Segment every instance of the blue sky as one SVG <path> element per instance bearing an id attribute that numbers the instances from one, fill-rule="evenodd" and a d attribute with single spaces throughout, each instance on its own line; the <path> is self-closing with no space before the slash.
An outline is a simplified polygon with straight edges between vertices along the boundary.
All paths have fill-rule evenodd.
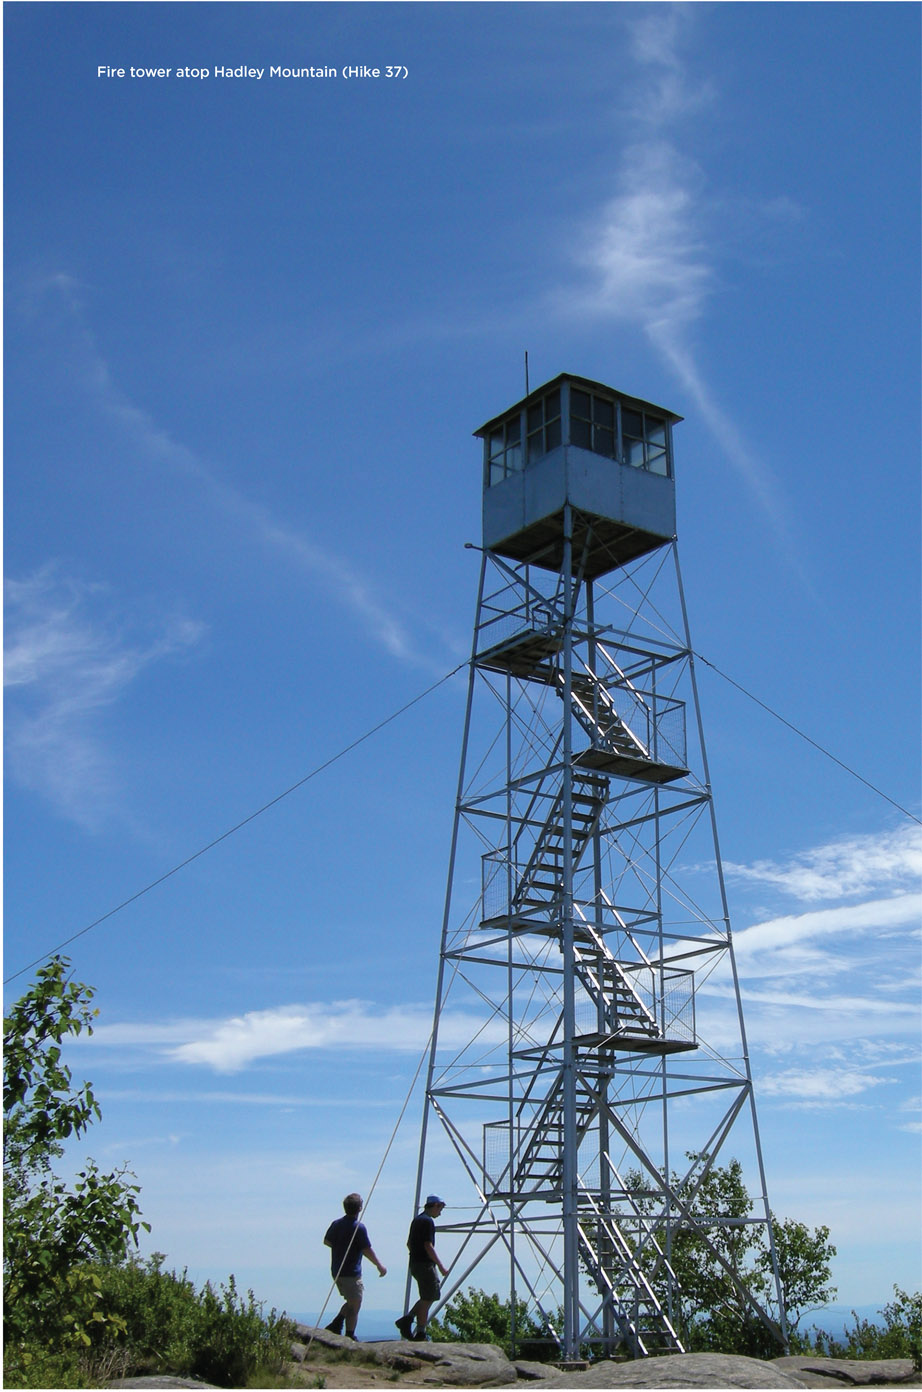
<path id="1" fill-rule="evenodd" d="M 476 427 L 522 396 L 527 349 L 532 386 L 565 370 L 604 381 L 682 414 L 675 441 L 680 551 L 696 650 L 893 799 L 885 800 L 702 666 L 701 695 L 774 1211 L 832 1229 L 840 1302 L 866 1305 L 919 1282 L 919 926 L 918 7 L 907 4 L 20 4 L 6 4 L 6 976 L 12 976 L 289 788 L 465 660 L 474 614 L 481 481 Z M 288 1311 L 318 1312 L 328 1292 L 322 1234 L 348 1189 L 369 1190 L 408 1093 L 430 1026 L 465 693 L 458 675 L 237 833 L 70 946 L 76 977 L 97 986 L 98 1030 L 70 1059 L 95 1084 L 105 1118 L 74 1153 L 135 1170 L 154 1249 L 198 1279 L 227 1277 Z M 376 1249 L 394 1274 L 368 1283 L 368 1312 L 399 1306 L 421 1110 L 414 1095 L 366 1215 Z M 406 66 L 406 79 L 270 78 L 269 67 Z M 264 78 L 216 78 L 215 66 L 265 68 Z M 169 78 L 130 78 L 130 66 L 172 68 Z"/>

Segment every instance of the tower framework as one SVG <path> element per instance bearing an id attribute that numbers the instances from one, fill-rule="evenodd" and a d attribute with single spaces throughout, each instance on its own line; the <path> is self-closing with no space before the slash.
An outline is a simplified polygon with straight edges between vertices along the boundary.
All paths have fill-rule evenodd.
<path id="1" fill-rule="evenodd" d="M 566 1358 L 621 1348 L 636 1356 L 681 1349 L 681 1282 L 671 1262 L 678 1235 L 692 1231 L 753 1316 L 775 1327 L 727 1257 L 726 1224 L 758 1226 L 773 1263 L 777 1309 L 781 1300 L 741 1004 L 675 537 L 671 412 L 586 379 L 561 375 L 477 431 L 484 442 L 484 539 L 420 1151 L 418 1199 L 426 1176 L 447 1196 L 459 1245 L 445 1299 L 484 1269 L 508 1271 L 510 1294 L 540 1312 Z M 728 1218 L 701 1205 L 712 1168 L 739 1156 L 755 1199 L 751 1211 Z"/>

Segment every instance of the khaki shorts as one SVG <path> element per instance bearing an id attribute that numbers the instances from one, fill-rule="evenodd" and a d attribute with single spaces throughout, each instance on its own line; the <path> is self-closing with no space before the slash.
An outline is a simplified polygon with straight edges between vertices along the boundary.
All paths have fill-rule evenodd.
<path id="1" fill-rule="evenodd" d="M 339 1293 L 346 1301 L 362 1303 L 364 1288 L 361 1278 L 355 1277 L 338 1277 L 335 1283 Z"/>
<path id="2" fill-rule="evenodd" d="M 412 1261 L 409 1264 L 410 1274 L 417 1283 L 420 1299 L 431 1302 L 439 1298 L 441 1288 L 435 1263 Z"/>

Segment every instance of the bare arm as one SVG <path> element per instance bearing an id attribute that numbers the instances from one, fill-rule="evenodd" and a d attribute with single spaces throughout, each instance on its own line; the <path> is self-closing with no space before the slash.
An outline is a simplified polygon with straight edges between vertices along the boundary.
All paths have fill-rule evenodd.
<path id="1" fill-rule="evenodd" d="M 377 1269 L 381 1277 L 386 1276 L 386 1269 L 377 1257 L 373 1249 L 369 1245 L 361 1254 L 363 1258 L 367 1258 Z"/>
<path id="2" fill-rule="evenodd" d="M 438 1257 L 433 1243 L 427 1242 L 425 1245 L 425 1250 L 429 1258 L 438 1268 L 444 1277 L 448 1275 L 448 1271 L 442 1264 Z"/>

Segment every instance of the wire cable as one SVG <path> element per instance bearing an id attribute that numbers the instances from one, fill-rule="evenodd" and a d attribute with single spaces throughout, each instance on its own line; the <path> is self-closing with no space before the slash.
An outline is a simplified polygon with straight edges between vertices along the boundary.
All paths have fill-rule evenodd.
<path id="1" fill-rule="evenodd" d="M 363 1205 L 362 1212 L 367 1213 L 372 1198 L 404 1117 L 424 1063 L 428 1055 L 432 1042 L 434 1030 L 431 1030 L 418 1062 L 414 1075 L 369 1191 L 367 1198 Z M 306 1347 L 309 1350 L 316 1336 L 316 1330 L 322 1327 L 321 1324 L 339 1275 L 345 1264 L 349 1248 L 347 1251 L 336 1275 L 330 1285 L 315 1327 Z"/>
<path id="2" fill-rule="evenodd" d="M 149 893 L 289 796 L 370 738 L 448 681 L 469 664 L 466 659 L 427 688 L 279 794 L 150 883 L 112 908 L 92 922 L 4 979 L 4 985 L 13 981 Z M 922 826 L 922 819 L 902 805 L 732 678 L 699 652 L 693 650 L 693 656 L 766 712 L 909 819 Z"/>
<path id="3" fill-rule="evenodd" d="M 725 673 L 696 650 L 694 656 L 748 698 L 825 756 L 911 820 L 922 826 L 922 819 L 900 804 L 858 772 L 845 763 L 823 746 Z"/>
<path id="4" fill-rule="evenodd" d="M 469 664 L 467 658 L 435 682 L 296 782 L 140 890 L 125 899 L 92 922 L 3 980 L 5 985 L 16 979 L 140 899 L 275 806 L 358 747 L 447 682 Z"/>

